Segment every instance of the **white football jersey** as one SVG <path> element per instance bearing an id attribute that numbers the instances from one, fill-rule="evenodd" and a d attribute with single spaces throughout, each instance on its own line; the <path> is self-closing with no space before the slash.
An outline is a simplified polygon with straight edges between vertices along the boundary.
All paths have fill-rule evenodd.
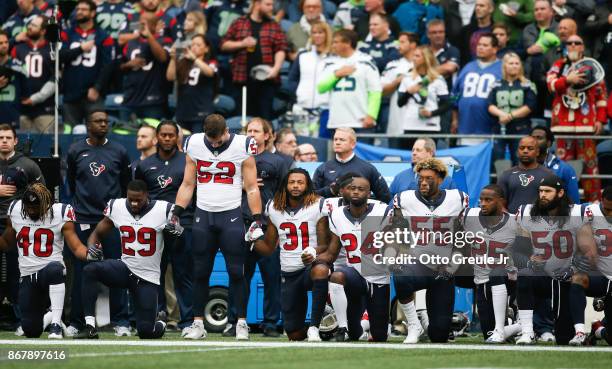
<path id="1" fill-rule="evenodd" d="M 504 212 L 501 221 L 497 224 L 490 228 L 483 224 L 480 214 L 481 208 L 467 208 L 462 217 L 463 228 L 465 232 L 471 232 L 476 235 L 475 239 L 483 242 L 473 242 L 471 249 L 471 256 L 478 257 L 489 257 L 494 259 L 493 264 L 485 263 L 474 264 L 474 283 L 479 284 L 488 282 L 490 273 L 493 268 L 502 268 L 508 265 L 513 265 L 511 259 L 508 259 L 508 263 L 499 264 L 500 258 L 504 256 L 511 258 L 510 249 L 515 240 L 518 231 L 515 216 Z"/>
<path id="2" fill-rule="evenodd" d="M 338 81 L 331 91 L 329 105 L 330 114 L 329 115 L 328 128 L 333 129 L 341 127 L 364 128 L 361 119 L 367 116 L 368 100 L 368 92 L 381 92 L 382 88 L 380 80 L 379 72 L 370 56 L 356 50 L 349 58 L 331 57 L 324 69 L 323 79 L 327 79 L 331 75 L 344 66 L 353 66 L 357 69 L 351 75 L 343 78 Z"/>
<path id="3" fill-rule="evenodd" d="M 587 206 L 585 212 L 585 219 L 591 226 L 593 234 L 598 250 L 598 259 L 597 266 L 598 270 L 610 280 L 612 280 L 612 222 L 607 220 L 602 211 L 600 204 L 592 204 Z"/>
<path id="4" fill-rule="evenodd" d="M 469 206 L 469 196 L 461 191 L 453 189 L 451 190 L 441 190 L 442 194 L 435 202 L 429 203 L 423 198 L 418 191 L 412 190 L 404 191 L 394 196 L 394 207 L 400 208 L 404 217 L 409 217 L 410 229 L 416 236 L 416 244 L 410 253 L 418 260 L 424 255 L 430 255 L 450 258 L 454 244 L 444 242 L 454 230 L 454 222 L 464 209 Z M 437 270 L 439 264 L 427 264 L 428 268 Z"/>
<path id="5" fill-rule="evenodd" d="M 380 223 L 376 230 L 381 230 L 389 220 L 390 213 L 387 204 L 376 201 L 377 202 L 368 204 L 368 210 L 362 219 L 355 219 L 350 213 L 348 207 L 344 206 L 333 210 L 329 215 L 329 227 L 331 232 L 338 236 L 341 244 L 341 248 L 345 249 L 348 266 L 356 269 L 362 276 L 366 280 L 371 283 L 382 284 L 390 284 L 390 279 L 389 274 L 382 270 L 377 271 L 373 265 L 368 264 L 368 271 L 364 270 L 362 263 L 362 224 L 369 218 L 375 217 L 375 221 Z"/>
<path id="6" fill-rule="evenodd" d="M 243 184 L 242 175 L 242 163 L 251 156 L 257 154 L 257 145 L 252 138 L 242 135 L 231 134 L 230 138 L 225 144 L 218 148 L 214 148 L 206 141 L 204 133 L 198 133 L 189 137 L 184 146 L 184 152 L 196 163 L 197 197 L 197 207 L 203 210 L 211 212 L 218 212 L 236 209 L 241 206 Z"/>
<path id="7" fill-rule="evenodd" d="M 577 248 L 577 238 L 578 230 L 584 225 L 583 218 L 583 210 L 580 205 L 572 205 L 570 215 L 561 228 L 556 220 L 549 222 L 541 217 L 535 218 L 531 217 L 530 212 L 533 205 L 529 204 L 518 208 L 517 219 L 518 225 L 528 233 L 532 243 L 534 255 L 541 255 L 546 262 L 544 267 L 544 271 L 547 275 L 552 277 L 557 272 L 563 272 L 569 269 L 571 265 L 573 257 Z"/>
<path id="8" fill-rule="evenodd" d="M 128 209 L 127 199 L 122 198 L 109 201 L 104 213 L 113 223 L 120 233 L 122 253 L 121 259 L 128 267 L 130 271 L 140 278 L 155 284 L 160 284 L 160 264 L 164 246 L 163 231 L 167 223 L 168 216 L 174 205 L 162 200 L 153 200 L 144 214 L 134 216 Z"/>
<path id="9" fill-rule="evenodd" d="M 292 272 L 306 268 L 301 259 L 301 255 L 304 249 L 308 247 L 317 247 L 318 243 L 317 241 L 316 228 L 317 223 L 323 216 L 321 211 L 324 199 L 321 199 L 309 207 L 296 209 L 288 209 L 282 212 L 275 209 L 273 200 L 270 200 L 266 206 L 265 213 L 269 218 L 272 225 L 277 228 L 280 251 L 280 258 L 281 270 L 285 272 Z"/>
<path id="10" fill-rule="evenodd" d="M 399 76 L 406 76 L 413 68 L 413 63 L 404 57 L 399 58 L 388 63 L 382 74 L 381 81 L 382 87 L 394 81 Z M 404 134 L 404 128 L 403 130 L 405 116 L 402 115 L 403 111 L 397 104 L 398 94 L 398 89 L 390 96 L 389 109 L 389 116 L 388 121 L 387 134 Z"/>
<path id="11" fill-rule="evenodd" d="M 21 276 L 25 276 L 33 274 L 39 271 L 51 262 L 59 262 L 64 264 L 63 259 L 64 237 L 62 231 L 63 226 L 67 222 L 76 222 L 75 214 L 71 205 L 59 203 L 53 204 L 51 210 L 53 217 L 48 214 L 44 222 L 31 220 L 22 216 L 22 200 L 17 200 L 12 202 L 8 209 L 7 214 L 16 233 L 16 241 L 18 248 L 18 263 Z"/>

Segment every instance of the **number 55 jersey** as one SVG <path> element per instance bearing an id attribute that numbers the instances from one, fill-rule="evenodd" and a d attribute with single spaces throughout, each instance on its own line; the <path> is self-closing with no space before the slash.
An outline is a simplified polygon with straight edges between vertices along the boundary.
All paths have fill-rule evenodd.
<path id="1" fill-rule="evenodd" d="M 138 214 L 132 214 L 128 208 L 127 198 L 110 200 L 104 212 L 105 216 L 111 220 L 120 233 L 122 253 L 121 260 L 127 265 L 131 272 L 140 278 L 155 284 L 160 284 L 160 264 L 164 246 L 163 231 L 167 223 L 168 216 L 173 208 L 173 204 L 160 200 L 152 201 Z"/>

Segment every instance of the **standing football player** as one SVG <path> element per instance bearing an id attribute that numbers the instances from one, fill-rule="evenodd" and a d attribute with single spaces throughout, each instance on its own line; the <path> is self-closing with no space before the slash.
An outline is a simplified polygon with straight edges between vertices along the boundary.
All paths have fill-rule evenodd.
<path id="1" fill-rule="evenodd" d="M 254 156 L 257 152 L 257 145 L 253 139 L 243 135 L 230 134 L 224 118 L 217 114 L 211 114 L 204 120 L 204 132 L 190 136 L 185 143 L 183 151 L 187 154 L 183 181 L 177 194 L 173 217 L 176 223 L 186 207 L 190 204 L 194 191 L 197 187 L 197 199 L 193 229 L 192 244 L 194 267 L 193 303 L 194 321 L 189 331 L 184 337 L 188 339 L 199 339 L 207 335 L 203 322 L 205 305 L 208 299 L 209 281 L 217 251 L 221 247 L 234 293 L 233 303 L 238 319 L 236 326 L 236 340 L 248 340 L 249 333 L 246 321 L 247 289 L 244 272 L 246 254 L 245 239 L 256 240 L 264 235 L 261 227 L 262 217 L 262 210 L 260 194 L 258 187 L 256 166 Z M 254 220 L 245 235 L 244 223 L 242 221 L 241 198 L 243 187 L 247 195 L 247 201 Z"/>
<path id="2" fill-rule="evenodd" d="M 323 262 L 330 263 L 336 260 L 341 248 L 345 249 L 348 266 L 339 268 L 332 273 L 330 280 L 344 286 L 348 302 L 347 311 L 348 335 L 350 340 L 359 340 L 363 333 L 361 319 L 366 308 L 369 316 L 370 329 L 369 340 L 377 342 L 387 341 L 389 316 L 390 278 L 388 274 L 373 272 L 365 269 L 362 263 L 362 247 L 366 247 L 362 232 L 367 229 L 361 226 L 371 217 L 377 225 L 383 225 L 389 215 L 388 206 L 382 202 L 368 203 L 368 199 L 371 191 L 369 181 L 363 177 L 354 177 L 345 190 L 346 195 L 350 197 L 350 201 L 347 205 L 333 210 L 329 215 L 329 227 L 331 235 L 326 251 L 316 257 Z"/>
<path id="3" fill-rule="evenodd" d="M 268 218 L 268 225 L 264 239 L 255 242 L 255 251 L 265 255 L 271 255 L 280 244 L 281 292 L 281 306 L 285 329 L 289 340 L 303 340 L 307 337 L 310 342 L 322 341 L 319 335 L 319 326 L 324 312 L 328 289 L 328 277 L 330 268 L 324 263 L 314 263 L 317 254 L 324 250 L 318 250 L 318 235 L 325 237 L 328 223 L 327 218 L 322 215 L 323 199 L 314 192 L 312 181 L 307 171 L 300 168 L 294 168 L 284 177 L 276 193 L 266 206 L 265 213 Z M 312 306 L 310 326 L 306 332 L 304 325 L 308 299 L 307 290 L 312 290 Z"/>
<path id="4" fill-rule="evenodd" d="M 415 260 L 414 264 L 402 269 L 401 273 L 394 273 L 394 282 L 400 307 L 406 316 L 408 325 L 408 333 L 404 343 L 410 344 L 417 343 L 424 330 L 418 318 L 413 296 L 416 291 L 426 289 L 426 304 L 429 317 L 428 336 L 432 342 L 447 342 L 451 328 L 454 303 L 454 279 L 452 271 L 449 266 L 424 260 L 430 257 L 450 257 L 453 250 L 453 244 L 444 242 L 445 234 L 453 231 L 454 223 L 458 216 L 469 204 L 468 195 L 458 190 L 441 190 L 440 186 L 447 175 L 446 165 L 437 158 L 428 158 L 416 164 L 415 171 L 418 175 L 418 190 L 410 190 L 404 191 L 394 197 L 394 217 L 402 216 L 409 217 L 411 231 L 422 235 L 411 250 Z"/>
<path id="5" fill-rule="evenodd" d="M 65 241 L 75 256 L 81 260 L 99 260 L 102 256 L 102 250 L 92 248 L 88 250 L 80 241 L 76 233 L 74 224 L 75 218 L 74 211 L 70 205 L 58 203 L 54 204 L 52 195 L 42 183 L 34 183 L 27 188 L 21 199 L 12 202 L 8 210 L 7 226 L 0 240 L 0 250 L 5 251 L 15 243 L 18 247 L 19 256 L 18 260 L 20 273 L 19 306 L 22 314 L 21 323 L 25 336 L 29 338 L 39 338 L 46 325 L 50 322 L 48 339 L 63 339 L 61 318 L 63 310 L 65 293 L 65 267 L 62 254 Z M 51 312 L 46 314 L 49 299 Z"/>
<path id="6" fill-rule="evenodd" d="M 99 282 L 111 288 L 128 288 L 135 302 L 136 328 L 141 339 L 162 338 L 166 324 L 161 321 L 155 321 L 157 314 L 157 303 L 160 280 L 160 267 L 164 244 L 163 232 L 172 216 L 172 204 L 162 200 L 150 200 L 145 182 L 141 180 L 133 180 L 127 186 L 127 198 L 110 200 L 104 212 L 104 217 L 89 237 L 88 244 L 94 247 L 115 228 L 119 230 L 121 237 L 121 260 L 111 259 L 86 265 L 83 269 L 82 294 L 82 302 L 86 325 L 74 338 L 79 339 L 99 339 L 95 322 L 95 307 L 98 294 L 97 282 Z M 174 224 L 173 231 L 179 234 L 182 230 L 180 225 Z"/>
<path id="7" fill-rule="evenodd" d="M 541 179 L 539 186 L 539 196 L 535 203 L 520 207 L 517 214 L 518 225 L 523 229 L 518 231 L 530 239 L 533 251 L 525 267 L 519 270 L 517 285 L 517 298 L 522 335 L 515 343 L 527 346 L 536 342 L 533 327 L 533 311 L 537 301 L 542 304 L 541 299 L 551 298 L 555 315 L 554 331 L 557 344 L 567 345 L 575 334 L 570 313 L 569 293 L 571 276 L 571 263 L 578 245 L 585 256 L 594 255 L 595 250 L 588 250 L 588 243 L 577 243 L 578 232 L 583 225 L 584 206 L 573 205 L 564 189 L 562 180 L 553 174 Z"/>

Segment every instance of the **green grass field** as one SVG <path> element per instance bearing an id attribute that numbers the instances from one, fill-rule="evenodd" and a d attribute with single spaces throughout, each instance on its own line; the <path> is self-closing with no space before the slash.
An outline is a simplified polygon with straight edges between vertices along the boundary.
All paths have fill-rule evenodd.
<path id="1" fill-rule="evenodd" d="M 0 336 L 0 368 L 120 369 L 127 368 L 212 368 L 216 369 L 237 368 L 260 368 L 264 369 L 311 368 L 322 367 L 335 369 L 368 367 L 377 369 L 396 368 L 586 368 L 612 368 L 612 348 L 602 345 L 596 347 L 562 348 L 550 345 L 540 345 L 524 348 L 512 345 L 483 346 L 479 337 L 458 338 L 455 343 L 443 345 L 422 344 L 414 346 L 401 345 L 401 338 L 394 338 L 387 344 L 351 343 L 290 343 L 283 339 L 264 339 L 258 334 L 252 334 L 249 342 L 239 343 L 212 333 L 206 340 L 194 341 L 181 340 L 177 332 L 168 333 L 163 340 L 140 340 L 136 337 L 118 338 L 111 333 L 101 333 L 101 340 L 81 341 L 67 339 L 60 341 L 50 341 L 46 339 L 28 340 L 16 337 L 9 332 L 2 332 Z M 68 359 L 61 361 L 29 360 L 8 360 L 8 350 L 65 350 Z"/>

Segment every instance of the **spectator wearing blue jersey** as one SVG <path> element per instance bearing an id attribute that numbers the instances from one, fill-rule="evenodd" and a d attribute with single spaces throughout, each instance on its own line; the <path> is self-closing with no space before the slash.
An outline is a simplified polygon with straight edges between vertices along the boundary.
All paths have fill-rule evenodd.
<path id="1" fill-rule="evenodd" d="M 2 29 L 8 33 L 10 40 L 11 46 L 16 43 L 26 41 L 27 37 L 27 25 L 36 15 L 40 15 L 41 11 L 34 5 L 34 0 L 22 0 L 17 2 L 17 11 L 6 20 L 2 25 Z M 6 0 L 2 2 L 7 2 Z"/>
<path id="2" fill-rule="evenodd" d="M 581 204 L 577 176 L 573 167 L 555 155 L 554 150 L 551 150 L 554 142 L 554 135 L 550 128 L 540 125 L 531 129 L 530 135 L 538 140 L 540 149 L 540 153 L 537 159 L 539 163 L 555 173 L 558 177 L 562 179 L 567 193 L 574 204 Z"/>
<path id="3" fill-rule="evenodd" d="M 388 16 L 391 33 L 393 38 L 397 38 L 401 30 L 400 26 L 396 18 L 392 16 L 387 11 L 385 7 L 385 2 L 382 0 L 364 0 L 364 12 L 360 14 L 356 21 L 352 24 L 354 28 L 346 27 L 343 28 L 353 29 L 358 35 L 359 40 L 365 40 L 369 33 L 369 20 L 372 15 L 377 14 L 384 14 Z"/>
<path id="4" fill-rule="evenodd" d="M 194 133 L 202 133 L 204 118 L 214 112 L 214 102 L 217 86 L 217 62 L 210 57 L 211 47 L 204 35 L 200 34 L 194 36 L 191 40 L 191 45 L 179 55 L 174 47 L 170 53 L 171 58 L 166 71 L 166 78 L 170 81 L 177 81 L 177 95 L 176 118 L 180 125 Z"/>
<path id="5" fill-rule="evenodd" d="M 10 55 L 9 50 L 10 40 L 7 32 L 0 29 L 0 122 L 7 123 L 13 127 L 17 127 L 19 123 L 20 111 L 20 105 L 21 97 L 25 81 L 25 75 L 16 71 L 16 67 Z"/>
<path id="6" fill-rule="evenodd" d="M 467 64 L 461 71 L 453 87 L 452 95 L 455 100 L 455 108 L 452 115 L 451 133 L 468 134 L 490 134 L 494 132 L 494 127 L 498 126 L 495 120 L 488 112 L 488 96 L 496 80 L 502 79 L 501 63 L 496 57 L 498 46 L 497 40 L 492 33 L 482 34 L 478 41 L 477 48 L 477 59 Z M 459 140 L 459 145 L 477 145 L 485 140 L 468 138 Z"/>
<path id="7" fill-rule="evenodd" d="M 363 53 L 369 55 L 374 61 L 379 71 L 385 70 L 387 63 L 400 57 L 397 45 L 396 39 L 391 35 L 389 25 L 389 19 L 387 15 L 378 13 L 370 16 L 369 25 L 369 33 L 365 40 L 358 43 L 358 50 Z"/>
<path id="8" fill-rule="evenodd" d="M 436 144 L 431 138 L 425 137 L 421 137 L 416 140 L 413 145 L 411 159 L 412 165 L 407 169 L 397 174 L 394 178 L 389 189 L 392 198 L 397 194 L 407 190 L 418 190 L 418 174 L 414 172 L 414 168 L 418 162 L 435 157 L 436 149 Z M 447 176 L 442 183 L 440 189 L 456 189 L 457 187 L 451 176 Z"/>

